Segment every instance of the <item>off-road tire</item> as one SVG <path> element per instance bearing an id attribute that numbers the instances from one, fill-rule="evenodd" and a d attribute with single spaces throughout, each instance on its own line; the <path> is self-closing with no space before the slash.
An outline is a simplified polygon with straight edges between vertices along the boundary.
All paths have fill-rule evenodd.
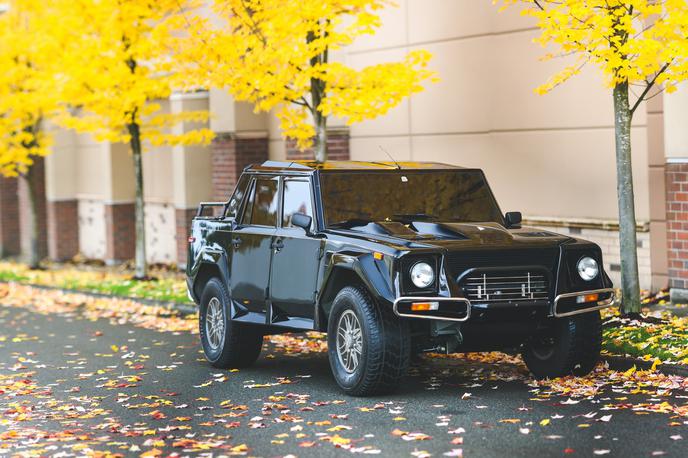
<path id="1" fill-rule="evenodd" d="M 365 396 L 388 393 L 395 390 L 406 373 L 410 362 L 411 346 L 408 323 L 396 316 L 391 309 L 380 307 L 374 302 L 366 290 L 359 287 L 350 286 L 342 289 L 335 298 L 328 319 L 328 354 L 333 375 L 340 388 L 347 394 L 354 396 Z M 357 367 L 352 373 L 348 373 L 340 361 L 337 351 L 337 334 L 340 317 L 348 310 L 352 310 L 360 323 L 362 338 L 362 353 Z"/>
<path id="2" fill-rule="evenodd" d="M 258 326 L 236 322 L 230 319 L 230 296 L 223 282 L 215 277 L 208 281 L 203 290 L 199 308 L 199 332 L 201 341 L 206 359 L 216 368 L 242 368 L 252 365 L 260 355 L 263 341 L 263 336 Z M 217 298 L 220 302 L 223 311 L 222 315 L 224 322 L 224 336 L 219 347 L 214 349 L 208 341 L 205 324 L 207 317 L 208 305 L 213 298 Z"/>
<path id="3" fill-rule="evenodd" d="M 585 375 L 591 372 L 599 360 L 602 335 L 600 314 L 597 310 L 592 312 L 565 318 L 553 318 L 551 327 L 548 332 L 554 341 L 551 350 L 547 357 L 543 357 L 542 352 L 535 349 L 537 343 L 534 339 L 525 344 L 522 353 L 522 357 L 532 374 L 537 378 L 552 378 L 569 375 Z"/>

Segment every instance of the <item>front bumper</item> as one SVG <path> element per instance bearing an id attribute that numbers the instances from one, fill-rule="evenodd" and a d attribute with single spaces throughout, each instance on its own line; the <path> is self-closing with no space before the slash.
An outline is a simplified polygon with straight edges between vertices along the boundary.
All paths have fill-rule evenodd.
<path id="1" fill-rule="evenodd" d="M 611 288 L 604 288 L 593 290 L 576 292 L 559 294 L 554 300 L 552 308 L 551 316 L 558 318 L 567 317 L 603 309 L 614 306 L 616 299 L 615 289 Z M 572 310 L 562 311 L 558 310 L 562 302 L 568 299 L 577 298 L 596 294 L 600 296 L 608 296 L 595 303 L 590 303 L 596 305 L 577 307 Z"/>
<path id="2" fill-rule="evenodd" d="M 470 319 L 473 306 L 467 298 L 459 297 L 427 297 L 403 296 L 396 299 L 393 304 L 393 311 L 398 317 L 447 321 L 464 322 Z M 562 318 L 595 311 L 615 306 L 616 299 L 615 290 L 611 288 L 600 289 L 558 294 L 551 304 L 548 316 L 556 318 Z M 415 311 L 411 309 L 411 305 L 420 303 L 437 303 L 437 310 L 431 310 Z M 595 294 L 601 296 L 599 301 L 578 304 L 576 299 L 580 297 L 589 296 Z M 572 309 L 560 310 L 563 306 L 571 306 L 572 301 L 574 305 Z M 500 308 L 508 308 L 508 305 L 501 303 Z M 518 309 L 515 305 L 514 310 Z"/>
<path id="3" fill-rule="evenodd" d="M 395 314 L 402 317 L 449 321 L 454 321 L 463 322 L 469 320 L 471 313 L 471 304 L 469 300 L 465 298 L 437 297 L 421 297 L 403 296 L 396 299 L 393 304 L 393 310 Z M 415 303 L 438 303 L 438 310 L 429 311 L 411 311 L 411 305 Z"/>

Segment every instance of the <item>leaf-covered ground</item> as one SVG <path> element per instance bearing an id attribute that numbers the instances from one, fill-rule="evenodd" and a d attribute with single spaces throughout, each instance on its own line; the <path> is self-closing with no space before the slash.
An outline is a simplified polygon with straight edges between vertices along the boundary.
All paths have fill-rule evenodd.
<path id="1" fill-rule="evenodd" d="M 127 301 L 68 294 L 16 285 L 0 285 L 0 412 L 0 456 L 312 456 L 316 457 L 349 454 L 375 454 L 383 456 L 547 456 L 574 455 L 683 456 L 688 435 L 688 379 L 652 371 L 613 371 L 601 364 L 591 376 L 534 381 L 518 357 L 499 353 L 426 357 L 417 363 L 397 394 L 374 398 L 351 398 L 340 394 L 329 374 L 324 341 L 319 334 L 274 336 L 266 340 L 263 355 L 254 368 L 228 371 L 211 368 L 203 359 L 197 340 L 195 317 L 184 317 L 168 310 Z"/>
<path id="2" fill-rule="evenodd" d="M 32 284 L 62 288 L 79 291 L 103 293 L 134 298 L 143 298 L 166 302 L 188 303 L 183 275 L 179 272 L 162 270 L 155 272 L 155 280 L 139 281 L 132 279 L 133 272 L 123 269 L 117 269 L 78 265 L 51 264 L 44 270 L 30 270 L 23 264 L 11 262 L 0 262 L 0 282 L 14 282 L 22 284 Z M 667 314 L 662 315 L 667 323 L 659 324 L 634 321 L 618 317 L 618 313 L 606 312 L 607 324 L 604 329 L 603 340 L 603 349 L 606 355 L 622 355 L 647 361 L 658 359 L 665 364 L 688 365 L 688 318 L 673 317 Z M 652 305 L 663 305 L 668 302 L 668 292 L 664 291 L 654 294 L 644 291 L 643 296 L 644 312 L 652 312 Z"/>
<path id="3" fill-rule="evenodd" d="M 608 319 L 603 333 L 604 337 L 604 348 L 607 354 L 620 355 L 626 355 L 648 361 L 658 359 L 665 364 L 677 364 L 684 365 L 688 364 L 688 319 L 684 317 L 678 317 L 666 316 L 664 321 L 660 323 L 645 322 L 616 316 Z"/>
<path id="4" fill-rule="evenodd" d="M 85 265 L 49 264 L 42 270 L 30 270 L 24 264 L 4 261 L 0 263 L 0 282 L 14 282 L 61 288 L 74 290 L 148 299 L 167 302 L 186 303 L 188 299 L 184 280 L 180 273 L 159 269 L 153 272 L 154 279 L 143 281 L 133 280 L 133 272 L 125 269 L 116 269 Z"/>
<path id="5" fill-rule="evenodd" d="M 621 315 L 618 309 L 608 309 L 603 312 L 604 321 L 603 336 L 603 349 L 606 355 L 621 355 L 648 361 L 654 361 L 672 365 L 688 365 L 688 318 L 684 316 L 673 316 L 664 306 L 669 305 L 669 296 L 668 291 L 664 290 L 654 294 L 643 292 L 643 315 L 638 319 L 629 318 Z M 682 305 L 675 305 L 673 309 L 680 310 L 686 307 Z"/>

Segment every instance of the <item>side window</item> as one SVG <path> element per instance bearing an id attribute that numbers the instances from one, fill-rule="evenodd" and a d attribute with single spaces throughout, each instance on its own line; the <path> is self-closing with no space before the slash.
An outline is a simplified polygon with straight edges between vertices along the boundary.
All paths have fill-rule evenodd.
<path id="1" fill-rule="evenodd" d="M 231 217 L 236 218 L 242 202 L 249 189 L 248 185 L 250 180 L 248 175 L 242 175 L 239 180 L 237 184 L 233 194 L 229 201 L 226 214 L 224 215 L 227 217 Z"/>
<path id="2" fill-rule="evenodd" d="M 284 189 L 282 227 L 292 227 L 291 220 L 292 215 L 296 213 L 301 213 L 313 217 L 313 211 L 311 191 L 309 182 L 304 180 L 292 180 L 288 179 L 284 181 Z"/>
<path id="3" fill-rule="evenodd" d="M 275 226 L 277 222 L 278 202 L 278 178 L 257 178 L 255 182 L 252 198 L 252 202 L 250 215 L 245 215 L 244 220 L 249 221 L 251 225 Z"/>

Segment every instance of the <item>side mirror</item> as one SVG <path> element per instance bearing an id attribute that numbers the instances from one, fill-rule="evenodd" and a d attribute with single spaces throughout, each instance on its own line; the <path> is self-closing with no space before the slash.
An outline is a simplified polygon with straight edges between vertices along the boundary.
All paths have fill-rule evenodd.
<path id="1" fill-rule="evenodd" d="M 505 217 L 506 227 L 508 228 L 520 226 L 520 225 L 522 221 L 522 216 L 521 212 L 506 212 Z"/>
<path id="2" fill-rule="evenodd" d="M 302 213 L 296 213 L 291 216 L 291 224 L 294 226 L 299 227 L 305 230 L 306 234 L 310 235 L 311 233 L 310 229 L 312 222 L 312 217 L 309 216 Z"/>

